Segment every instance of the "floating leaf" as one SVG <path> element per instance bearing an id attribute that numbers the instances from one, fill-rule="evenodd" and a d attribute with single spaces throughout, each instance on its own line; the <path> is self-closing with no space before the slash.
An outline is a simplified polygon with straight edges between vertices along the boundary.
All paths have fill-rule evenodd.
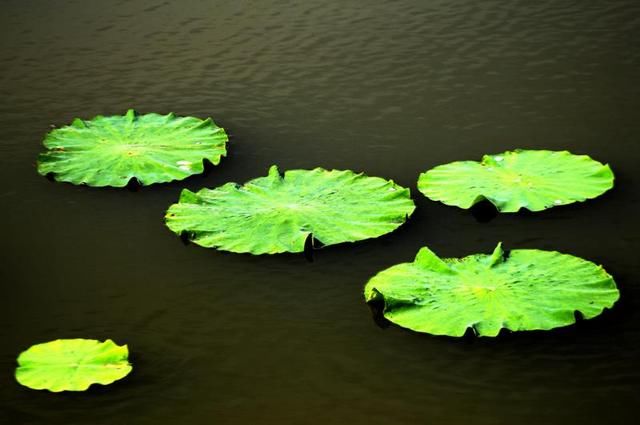
<path id="1" fill-rule="evenodd" d="M 205 247 L 214 247 L 222 250 L 241 253 L 266 254 L 286 252 L 302 252 L 308 240 L 317 241 L 324 245 L 330 245 L 376 237 L 392 231 L 402 224 L 413 211 L 415 207 L 408 190 L 382 178 L 365 176 L 351 171 L 326 170 L 319 168 L 311 170 L 290 170 L 281 176 L 276 166 L 271 166 L 268 176 L 254 179 L 241 186 L 234 183 L 228 183 L 212 190 L 203 189 L 196 193 L 183 189 L 179 202 L 170 207 L 166 215 L 166 224 L 175 233 L 188 235 L 193 242 Z"/>
<path id="2" fill-rule="evenodd" d="M 499 244 L 491 255 L 476 254 L 459 259 L 441 259 L 426 247 L 421 249 L 413 262 L 396 265 L 381 272 L 372 278 L 364 288 L 366 302 L 384 304 L 383 314 L 389 320 L 405 328 L 437 335 L 462 336 L 469 327 L 481 336 L 496 336 L 502 328 L 513 331 L 532 330 L 546 330 L 574 323 L 576 310 L 586 319 L 595 317 L 615 303 L 619 296 L 614 280 L 605 270 L 591 262 L 569 255 L 556 252 L 530 249 L 513 250 L 506 257 Z"/>
<path id="3" fill-rule="evenodd" d="M 137 115 L 132 109 L 123 116 L 98 116 L 90 120 L 75 119 L 71 125 L 56 129 L 47 134 L 43 143 L 47 150 L 38 157 L 38 172 L 42 175 L 52 175 L 58 181 L 101 187 L 105 186 L 124 187 L 133 179 L 137 179 L 142 185 L 179 180 L 204 171 L 203 159 L 215 165 L 219 164 L 221 156 L 226 156 L 227 135 L 223 129 L 216 126 L 210 118 L 205 120 L 193 117 L 177 117 L 173 114 L 163 115 L 155 114 Z"/>
<path id="4" fill-rule="evenodd" d="M 515 150 L 496 155 L 485 155 L 481 162 L 471 161 L 460 161 L 438 166 L 420 175 L 417 188 L 430 199 L 466 209 L 485 199 L 492 203 L 501 212 L 516 212 L 522 208 L 532 211 L 539 211 L 552 207 L 595 198 L 613 187 L 614 176 L 608 165 L 604 165 L 584 155 L 574 155 L 566 151 L 526 150 Z"/>
<path id="5" fill-rule="evenodd" d="M 109 340 L 102 342 L 96 340 L 82 339 L 61 339 L 53 341 L 35 345 L 20 354 L 17 360 L 19 365 L 15 375 L 19 383 L 30 388 L 39 390 L 46 389 L 53 392 L 68 391 L 85 391 L 92 383 L 106 385 L 123 378 L 131 371 L 132 367 L 127 360 L 128 356 L 128 349 L 126 345 L 120 346 Z"/>

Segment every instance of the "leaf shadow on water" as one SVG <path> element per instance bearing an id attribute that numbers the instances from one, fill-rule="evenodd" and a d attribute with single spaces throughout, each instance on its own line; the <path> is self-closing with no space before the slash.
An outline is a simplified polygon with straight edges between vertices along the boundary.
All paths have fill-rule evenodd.
<path id="1" fill-rule="evenodd" d="M 470 209 L 471 215 L 475 218 L 477 222 L 482 223 L 487 223 L 491 221 L 497 217 L 499 213 L 498 210 L 493 203 L 484 198 L 473 205 Z"/>

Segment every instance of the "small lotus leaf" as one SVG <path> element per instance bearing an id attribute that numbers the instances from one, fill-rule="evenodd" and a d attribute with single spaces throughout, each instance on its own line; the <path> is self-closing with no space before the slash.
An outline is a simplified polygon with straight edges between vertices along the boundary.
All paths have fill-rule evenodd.
<path id="1" fill-rule="evenodd" d="M 221 157 L 226 155 L 226 144 L 228 137 L 223 129 L 216 126 L 210 118 L 205 120 L 193 117 L 177 117 L 173 114 L 161 115 L 153 113 L 138 116 L 132 109 L 123 116 L 98 116 L 90 120 L 75 119 L 71 125 L 56 129 L 47 134 L 43 142 L 46 149 L 38 158 L 38 172 L 42 175 L 52 175 L 58 181 L 101 187 L 107 186 L 124 187 L 134 178 L 142 185 L 179 180 L 204 171 L 203 159 L 215 165 L 219 164 Z"/>
<path id="2" fill-rule="evenodd" d="M 417 188 L 430 199 L 449 205 L 467 209 L 482 200 L 488 200 L 501 212 L 518 212 L 522 207 L 534 212 L 552 207 L 595 198 L 613 187 L 614 176 L 608 165 L 604 165 L 585 155 L 574 155 L 566 151 L 526 150 L 517 150 L 495 155 L 485 155 L 481 162 L 471 161 L 460 161 L 438 166 L 420 175 Z"/>
<path id="3" fill-rule="evenodd" d="M 175 233 L 188 235 L 193 242 L 200 245 L 238 253 L 269 254 L 287 252 L 303 252 L 307 240 L 315 240 L 324 245 L 329 245 L 377 237 L 392 231 L 402 224 L 412 213 L 415 207 L 408 190 L 382 178 L 366 176 L 349 171 L 327 170 L 319 168 L 311 170 L 289 170 L 281 176 L 276 166 L 272 166 L 267 176 L 254 179 L 241 186 L 232 182 L 214 189 L 203 189 L 196 193 L 184 189 L 178 203 L 171 206 L 166 213 L 166 224 Z"/>
<path id="4" fill-rule="evenodd" d="M 580 312 L 585 319 L 593 318 L 614 304 L 620 296 L 614 280 L 602 267 L 577 257 L 556 252 L 531 249 L 513 250 L 506 256 L 499 244 L 491 255 L 477 254 L 458 259 L 440 258 L 426 247 L 421 249 L 413 262 L 396 265 L 379 273 L 368 282 L 364 291 L 367 303 L 382 303 L 384 317 L 400 326 L 416 331 L 438 335 L 461 336 L 470 328 L 479 336 L 495 336 L 504 328 L 512 331 L 543 330 L 569 325 L 575 322 L 575 311 Z"/>
<path id="5" fill-rule="evenodd" d="M 53 341 L 35 345 L 20 354 L 17 360 L 18 364 L 15 375 L 18 382 L 27 387 L 39 390 L 45 389 L 53 392 L 70 391 L 83 391 L 93 384 L 99 384 L 106 385 L 123 378 L 132 371 L 132 367 L 128 361 L 128 349 L 126 345 L 119 346 L 109 339 L 103 342 L 87 339 L 60 339 Z"/>

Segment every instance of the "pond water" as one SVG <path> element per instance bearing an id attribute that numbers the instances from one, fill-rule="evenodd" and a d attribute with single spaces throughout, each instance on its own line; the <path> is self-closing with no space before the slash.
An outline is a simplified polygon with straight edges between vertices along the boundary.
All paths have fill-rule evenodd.
<path id="1" fill-rule="evenodd" d="M 640 349 L 640 243 L 638 173 L 640 125 L 640 3 L 636 1 L 423 0 L 407 1 L 294 1 L 3 0 L 0 21 L 0 122 L 2 254 L 0 308 L 0 423 L 17 425 L 210 424 L 632 424 L 637 413 Z M 395 263 L 410 261 L 420 247 L 427 245 L 445 257 L 491 251 L 499 240 L 508 248 L 541 248 L 571 253 L 604 265 L 620 286 L 623 299 L 605 315 L 563 330 L 505 335 L 495 339 L 452 339 L 416 334 L 397 327 L 377 328 L 363 299 L 362 288 L 372 274 Z M 193 190 L 264 175 L 272 163 L 283 168 L 347 168 L 390 178 L 411 189 L 418 208 L 411 221 L 394 233 L 375 240 L 318 250 L 312 263 L 300 255 L 264 256 L 235 255 L 184 244 L 162 224 L 164 212 L 184 186 Z M 37 175 L 34 163 L 49 125 L 64 125 L 76 117 L 123 113 L 129 106 L 141 111 L 212 117 L 232 135 L 228 159 L 207 175 L 137 190 L 96 189 L 53 183 Z M 503 215 L 481 224 L 468 212 L 426 200 L 414 187 L 419 173 L 438 164 L 518 148 L 569 149 L 611 164 L 616 174 L 616 188 L 597 200 L 535 214 Z M 125 380 L 81 394 L 56 394 L 28 390 L 13 382 L 16 354 L 35 343 L 73 337 L 112 339 L 130 346 L 134 372 Z"/>

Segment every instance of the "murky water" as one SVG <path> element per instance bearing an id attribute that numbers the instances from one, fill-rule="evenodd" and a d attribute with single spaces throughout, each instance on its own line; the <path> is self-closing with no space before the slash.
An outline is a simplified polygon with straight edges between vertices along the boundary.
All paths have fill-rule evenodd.
<path id="1" fill-rule="evenodd" d="M 13 425 L 214 424 L 634 424 L 640 378 L 639 200 L 638 175 L 640 124 L 640 1 L 475 1 L 471 0 L 361 1 L 197 1 L 2 0 L 0 22 L 0 124 L 2 256 L 0 310 L 0 422 Z M 556 249 L 602 263 L 615 276 L 624 297 L 613 310 L 598 318 L 557 332 L 513 334 L 493 340 L 459 340 L 415 334 L 393 326 L 383 330 L 375 325 L 360 293 L 368 278 L 383 268 L 408 260 L 425 244 L 446 257 L 490 251 L 499 240 L 508 248 Z M 271 163 L 286 168 L 348 168 L 390 178 L 410 188 L 419 208 L 410 222 L 395 233 L 376 240 L 319 250 L 313 264 L 296 255 L 261 257 L 228 254 L 185 245 L 162 225 L 164 211 L 184 186 L 193 189 L 263 176 Z M 77 117 L 122 113 L 131 106 L 141 111 L 212 117 L 233 135 L 228 158 L 208 175 L 131 192 L 51 183 L 36 174 L 34 164 L 44 133 Z M 480 224 L 467 212 L 428 201 L 414 189 L 418 174 L 436 164 L 517 148 L 569 149 L 612 164 L 618 187 L 598 200 L 536 214 L 506 215 Z M 52 394 L 24 389 L 12 381 L 16 355 L 32 344 L 62 337 L 109 338 L 130 345 L 135 371 L 126 380 L 82 394 Z"/>

